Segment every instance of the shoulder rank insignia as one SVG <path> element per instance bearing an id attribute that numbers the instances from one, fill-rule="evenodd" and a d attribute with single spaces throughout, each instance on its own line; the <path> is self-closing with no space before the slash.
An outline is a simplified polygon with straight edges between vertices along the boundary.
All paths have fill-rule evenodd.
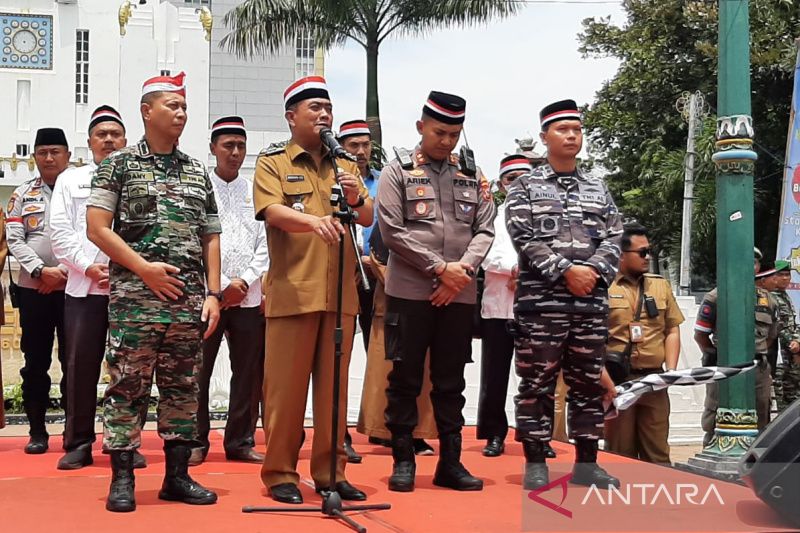
<path id="1" fill-rule="evenodd" d="M 393 147 L 396 156 L 401 166 L 405 170 L 410 170 L 414 168 L 414 162 L 409 151 L 404 148 L 400 147 Z"/>
<path id="2" fill-rule="evenodd" d="M 272 143 L 264 149 L 260 151 L 259 156 L 270 156 L 279 154 L 284 152 L 290 140 L 280 141 L 281 142 Z"/>

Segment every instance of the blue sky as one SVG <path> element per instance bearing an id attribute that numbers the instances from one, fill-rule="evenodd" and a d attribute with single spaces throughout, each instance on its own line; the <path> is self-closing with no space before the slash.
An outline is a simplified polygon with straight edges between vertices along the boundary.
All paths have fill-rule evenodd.
<path id="1" fill-rule="evenodd" d="M 516 17 L 490 23 L 487 27 L 441 30 L 422 37 L 395 38 L 382 43 L 379 70 L 380 105 L 385 145 L 390 154 L 393 145 L 412 148 L 418 140 L 415 124 L 429 90 L 437 90 L 457 94 L 467 99 L 466 135 L 480 165 L 491 180 L 496 176 L 500 158 L 516 149 L 514 139 L 530 135 L 538 138 L 538 112 L 544 105 L 563 98 L 574 98 L 580 105 L 594 101 L 595 92 L 616 72 L 617 62 L 611 59 L 583 59 L 577 49 L 582 20 L 588 17 L 610 17 L 618 25 L 625 21 L 619 4 L 601 4 L 528 4 Z M 363 118 L 365 113 L 365 81 L 366 59 L 362 48 L 353 42 L 344 47 L 331 50 L 326 59 L 326 77 L 334 104 L 334 125 L 355 118 Z"/>

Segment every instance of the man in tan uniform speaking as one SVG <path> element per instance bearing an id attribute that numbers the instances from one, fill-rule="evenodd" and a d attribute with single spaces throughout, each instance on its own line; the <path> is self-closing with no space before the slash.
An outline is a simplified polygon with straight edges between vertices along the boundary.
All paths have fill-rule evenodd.
<path id="1" fill-rule="evenodd" d="M 284 146 L 265 150 L 258 159 L 254 179 L 255 218 L 265 221 L 271 262 L 264 289 L 267 321 L 265 375 L 264 383 L 266 455 L 262 469 L 262 480 L 273 499 L 285 503 L 301 504 L 303 499 L 298 487 L 299 477 L 296 471 L 309 379 L 313 375 L 314 433 L 311 460 L 311 474 L 319 493 L 330 485 L 331 401 L 333 392 L 334 335 L 336 311 L 339 240 L 348 237 L 342 224 L 332 216 L 331 191 L 337 180 L 341 185 L 347 202 L 358 214 L 358 223 L 369 227 L 373 218 L 373 205 L 363 184 L 357 177 L 358 169 L 354 163 L 340 159 L 337 169 L 332 168 L 327 150 L 321 142 L 320 130 L 332 125 L 332 106 L 324 79 L 315 75 L 295 81 L 284 92 L 286 115 L 292 139 Z M 343 283 L 343 332 L 337 445 L 336 489 L 342 500 L 366 500 L 365 494 L 348 483 L 344 476 L 346 457 L 343 449 L 349 361 L 358 306 L 355 278 L 357 255 L 352 245 L 346 241 Z"/>

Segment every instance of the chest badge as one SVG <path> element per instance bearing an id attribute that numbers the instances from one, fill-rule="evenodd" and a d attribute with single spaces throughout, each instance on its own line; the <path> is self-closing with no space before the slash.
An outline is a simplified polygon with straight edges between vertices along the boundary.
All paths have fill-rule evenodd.
<path id="1" fill-rule="evenodd" d="M 428 207 L 425 201 L 420 201 L 416 203 L 415 207 L 415 211 L 417 215 L 425 215 L 428 211 Z"/>
<path id="2" fill-rule="evenodd" d="M 409 171 L 409 174 L 416 177 L 420 177 L 425 175 L 425 172 L 421 169 L 416 169 Z"/>
<path id="3" fill-rule="evenodd" d="M 424 187 L 417 187 L 416 189 L 416 193 L 417 197 L 422 197 L 425 195 L 425 191 Z"/>

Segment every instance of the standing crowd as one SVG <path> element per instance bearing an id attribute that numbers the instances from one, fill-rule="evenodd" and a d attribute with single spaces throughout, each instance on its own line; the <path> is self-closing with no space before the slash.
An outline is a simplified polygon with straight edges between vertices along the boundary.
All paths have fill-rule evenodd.
<path id="1" fill-rule="evenodd" d="M 465 491 L 482 490 L 484 484 L 461 463 L 465 367 L 471 360 L 473 334 L 483 339 L 477 429 L 487 457 L 503 455 L 509 426 L 505 406 L 511 363 L 519 377 L 514 434 L 525 452 L 524 489 L 546 487 L 557 400 L 567 397 L 568 436 L 577 451 L 571 483 L 618 488 L 620 481 L 597 464 L 598 444 L 604 438 L 608 450 L 650 462 L 669 463 L 669 400 L 666 390 L 651 394 L 606 422 L 604 406 L 616 396 L 615 383 L 677 368 L 683 317 L 667 280 L 649 272 L 651 246 L 644 226 L 624 223 L 604 180 L 577 163 L 584 142 L 581 115 L 574 100 L 563 100 L 542 108 L 539 117 L 547 161 L 536 167 L 522 154 L 502 159 L 495 192 L 468 149 L 455 153 L 467 115 L 464 98 L 432 90 L 416 123 L 420 141 L 413 149 L 399 149 L 381 172 L 370 168 L 373 142 L 365 120 L 342 122 L 337 139 L 352 158 L 333 161 L 319 131 L 333 126 L 333 107 L 324 78 L 313 76 L 297 80 L 283 93 L 290 140 L 261 151 L 252 181 L 239 174 L 247 152 L 247 130 L 241 117 L 220 117 L 211 128 L 210 150 L 216 161 L 213 172 L 177 147 L 187 121 L 184 75 L 154 77 L 143 84 L 140 109 L 145 136 L 129 145 L 122 117 L 109 105 L 97 107 L 88 125 L 90 162 L 71 168 L 68 141 L 60 128 L 39 129 L 33 148 L 39 176 L 18 187 L 9 199 L 4 235 L 21 269 L 11 295 L 19 309 L 25 365 L 21 372 L 24 408 L 31 428 L 25 453 L 40 454 L 49 449 L 44 415 L 49 404 L 51 353 L 57 338 L 66 423 L 59 469 L 77 469 L 92 463 L 97 385 L 104 359 L 111 379 L 102 401 L 103 452 L 110 454 L 112 478 L 105 508 L 119 513 L 136 509 L 134 469 L 147 467 L 139 449 L 154 382 L 158 389 L 157 429 L 164 442 L 166 472 L 159 498 L 193 504 L 213 504 L 218 496 L 192 479 L 187 468 L 203 462 L 210 450 L 209 386 L 222 338 L 228 341 L 232 374 L 223 448 L 228 460 L 262 463 L 261 479 L 273 500 L 302 504 L 297 468 L 308 389 L 312 385 L 314 429 L 309 472 L 320 494 L 333 485 L 343 500 L 366 500 L 366 494 L 346 481 L 345 464 L 361 462 L 346 428 L 348 366 L 358 319 L 368 355 L 357 431 L 392 450 L 393 464 L 388 489 L 406 493 L 415 490 L 416 455 L 436 453 L 426 440 L 439 439 L 434 485 Z M 789 263 L 783 260 L 761 270 L 757 251 L 756 342 L 759 429 L 768 423 L 773 374 L 779 407 L 800 395 L 800 330 L 788 295 Z M 694 338 L 705 354 L 704 364 L 715 365 L 716 290 L 702 302 Z M 348 225 L 331 200 L 341 193 L 361 228 L 361 246 L 351 246 Z M 717 387 L 709 385 L 703 422 L 707 445 L 714 440 Z M 342 342 L 337 421 L 332 420 L 335 343 Z M 262 417 L 267 453 L 256 450 L 255 433 Z M 369 287 L 358 286 L 358 261 L 365 267 Z M 337 328 L 337 300 L 341 298 L 341 333 Z"/>

